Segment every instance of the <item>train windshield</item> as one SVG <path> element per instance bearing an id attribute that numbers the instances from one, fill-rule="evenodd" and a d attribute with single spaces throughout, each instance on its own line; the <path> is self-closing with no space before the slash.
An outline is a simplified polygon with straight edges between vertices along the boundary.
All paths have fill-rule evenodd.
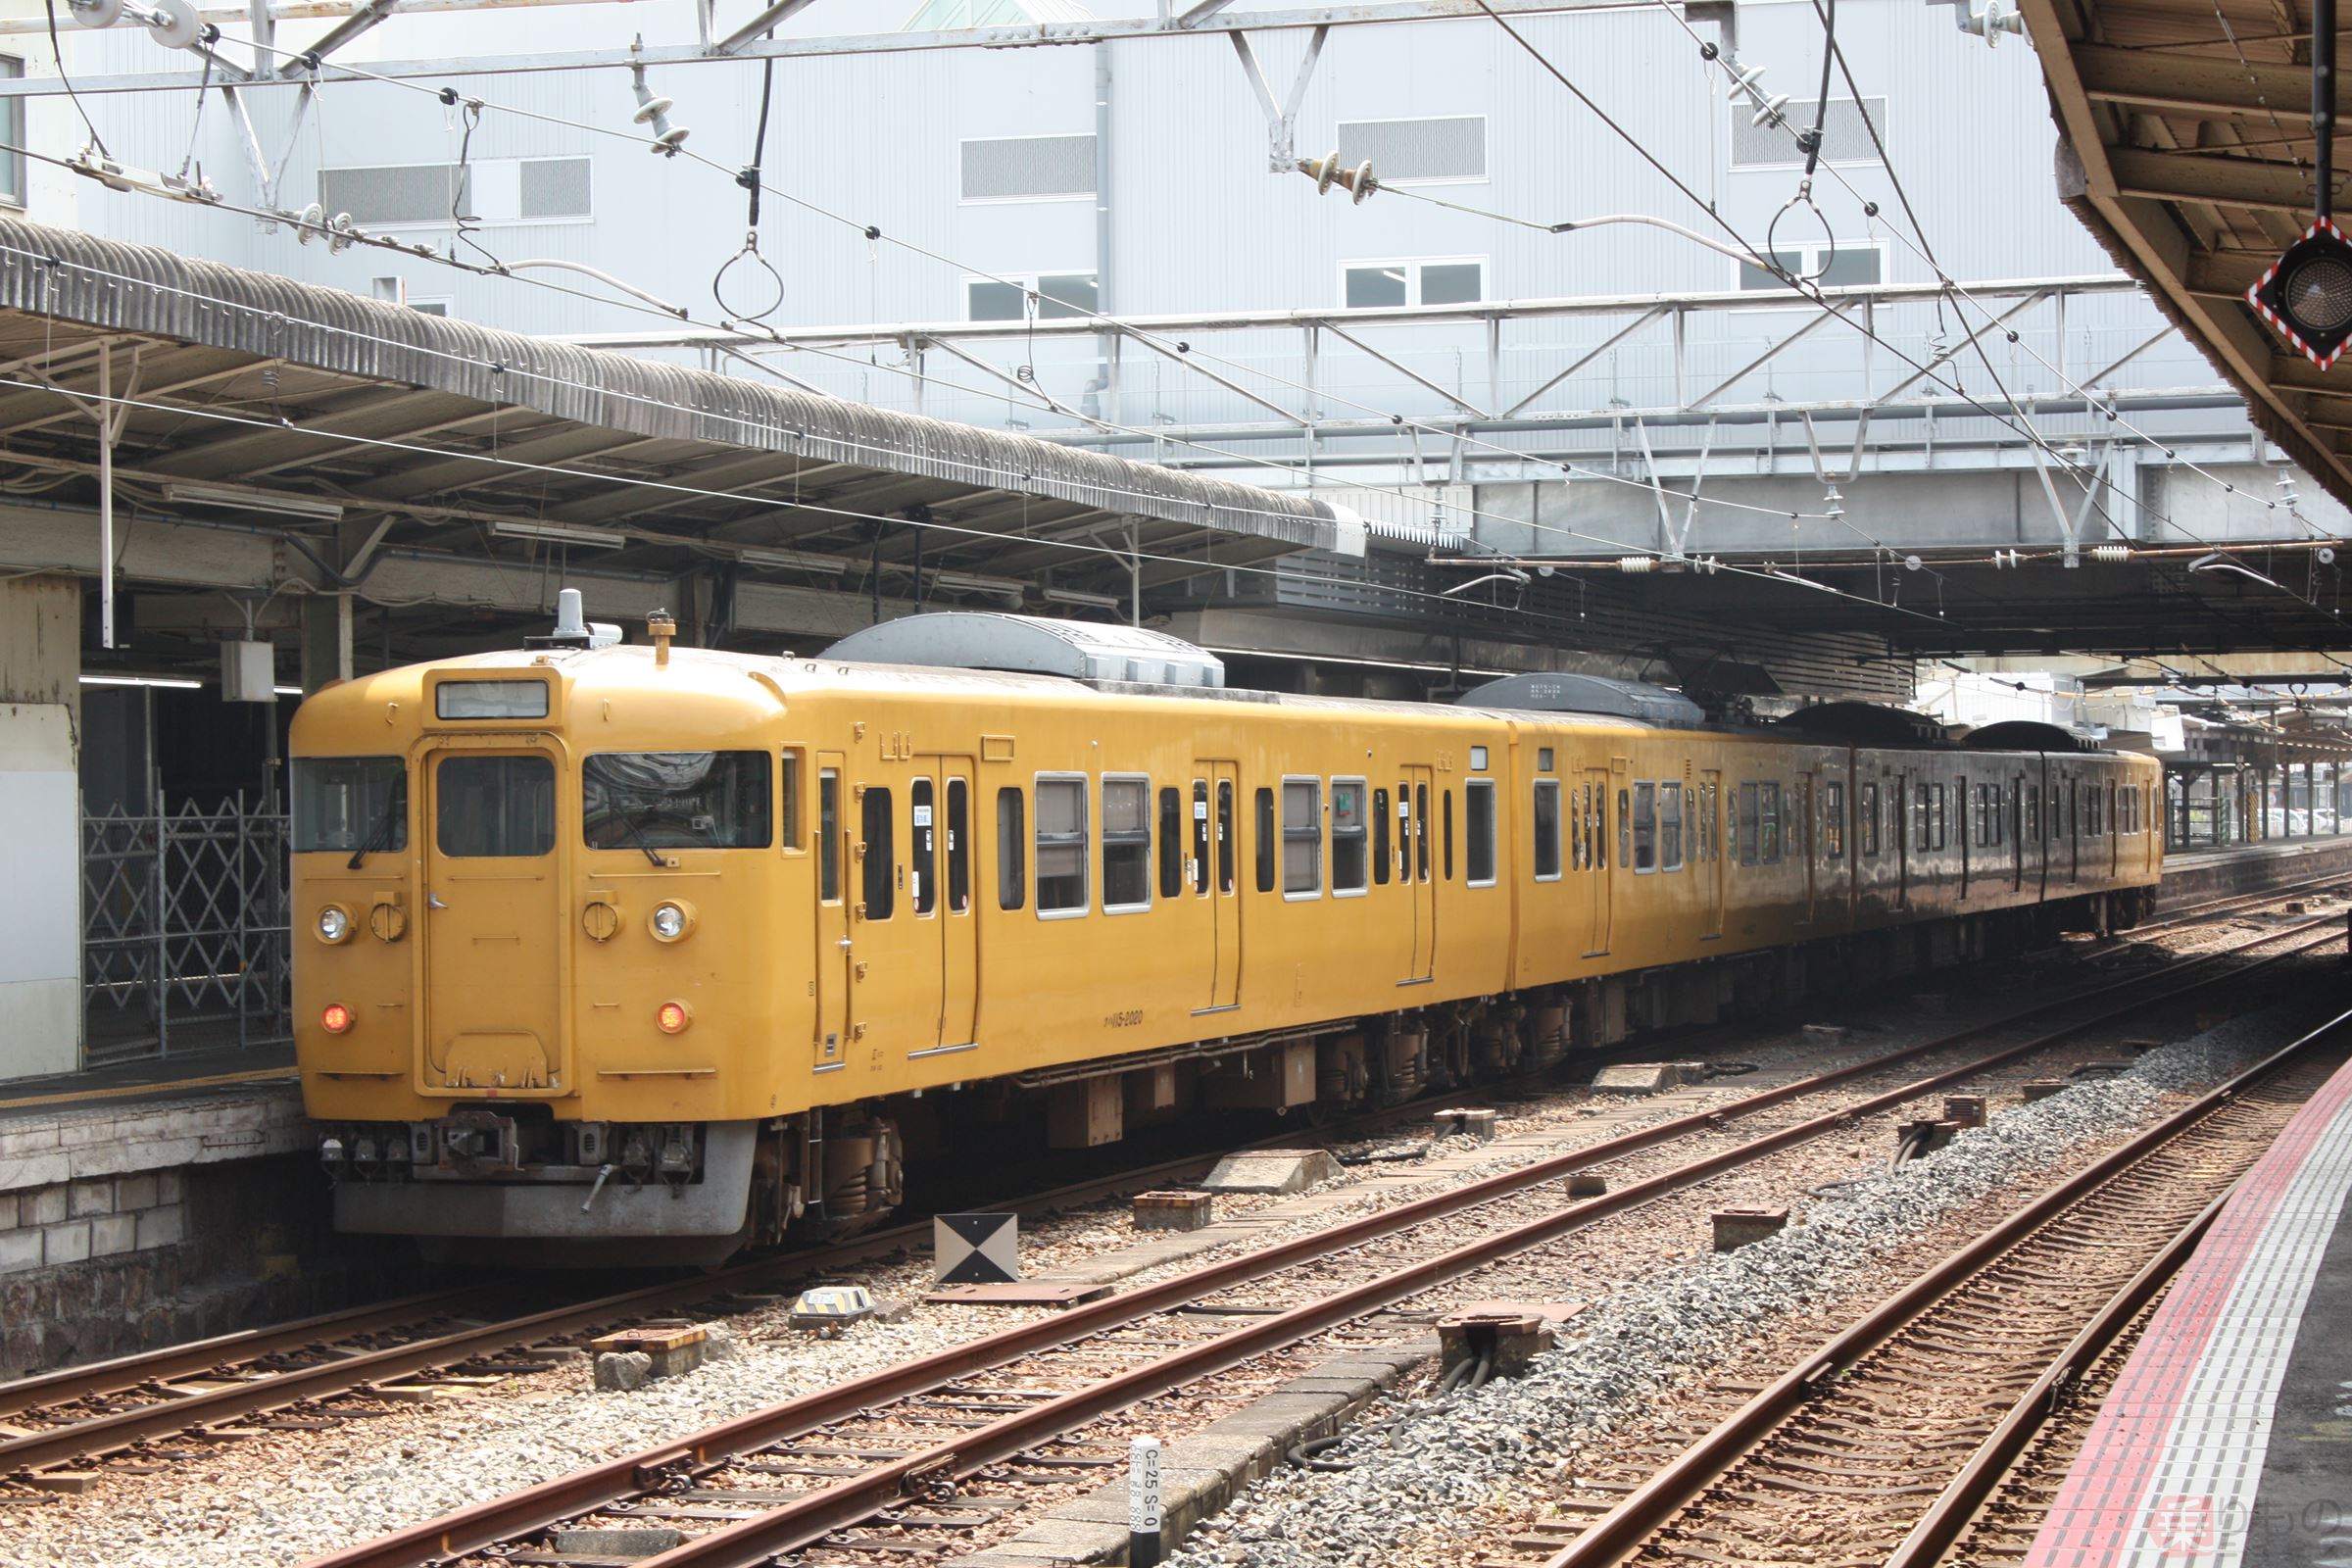
<path id="1" fill-rule="evenodd" d="M 404 849 L 407 843 L 407 777 L 405 761 L 396 756 L 354 758 L 298 758 L 293 760 L 293 850 L 297 853 L 323 852 L 371 853 Z"/>
<path id="2" fill-rule="evenodd" d="M 582 767 L 584 841 L 589 848 L 765 848 L 771 843 L 771 775 L 769 756 L 761 752 L 682 752 L 595 755 Z"/>

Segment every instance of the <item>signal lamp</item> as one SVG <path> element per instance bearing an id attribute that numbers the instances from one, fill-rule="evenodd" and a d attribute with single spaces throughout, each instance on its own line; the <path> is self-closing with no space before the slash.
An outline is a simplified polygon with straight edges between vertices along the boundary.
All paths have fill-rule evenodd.
<path id="1" fill-rule="evenodd" d="M 689 1025 L 691 1017 L 688 1007 L 682 1002 L 671 1001 L 662 1003 L 657 1009 L 657 1025 L 662 1032 L 673 1035 L 683 1032 Z"/>
<path id="2" fill-rule="evenodd" d="M 2247 292 L 2247 301 L 2284 338 L 2322 369 L 2331 368 L 2352 336 L 2352 244 L 2328 216 L 2318 218 Z"/>
<path id="3" fill-rule="evenodd" d="M 354 1021 L 353 1013 L 347 1006 L 338 1003 L 327 1004 L 320 1013 L 321 1026 L 330 1034 L 341 1035 L 350 1029 Z"/>

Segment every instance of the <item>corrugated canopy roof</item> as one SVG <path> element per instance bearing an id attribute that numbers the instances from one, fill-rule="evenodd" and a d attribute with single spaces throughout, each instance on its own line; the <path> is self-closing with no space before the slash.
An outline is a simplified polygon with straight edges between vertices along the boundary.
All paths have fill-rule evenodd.
<path id="1" fill-rule="evenodd" d="M 40 506 L 94 507 L 102 348 L 122 422 L 115 453 L 118 501 L 136 504 L 151 556 L 175 523 L 286 533 L 319 566 L 361 581 L 388 557 L 543 562 L 560 553 L 608 575 L 671 580 L 732 566 L 745 583 L 847 588 L 942 606 L 958 601 L 1004 605 L 1050 577 L 1054 584 L 1124 594 L 1128 562 L 1114 551 L 1139 549 L 1145 588 L 1302 549 L 1362 549 L 1330 504 L 765 383 L 526 336 L 82 233 L 0 220 L 0 481 Z"/>

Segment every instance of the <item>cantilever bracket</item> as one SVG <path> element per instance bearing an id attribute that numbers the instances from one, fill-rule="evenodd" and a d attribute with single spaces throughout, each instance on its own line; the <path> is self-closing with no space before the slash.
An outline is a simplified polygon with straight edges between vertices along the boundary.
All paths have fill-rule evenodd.
<path id="1" fill-rule="evenodd" d="M 1291 173 L 1297 163 L 1296 119 L 1329 32 L 1329 24 L 1314 26 L 1303 59 L 1285 98 L 1279 104 L 1245 33 L 1237 28 L 1229 34 L 1248 80 L 1267 117 L 1269 172 Z"/>

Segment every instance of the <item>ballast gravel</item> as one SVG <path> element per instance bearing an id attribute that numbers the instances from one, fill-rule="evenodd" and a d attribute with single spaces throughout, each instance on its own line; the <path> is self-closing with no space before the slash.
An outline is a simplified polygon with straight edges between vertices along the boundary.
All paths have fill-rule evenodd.
<path id="1" fill-rule="evenodd" d="M 1302 1568 L 1306 1565 L 1386 1565 L 1397 1561 L 1399 1544 L 1472 1513 L 1515 1478 L 1557 1465 L 1578 1446 L 1637 1418 L 1681 1375 L 1722 1363 L 1742 1343 L 1870 1278 L 1870 1260 L 2013 1181 L 2053 1166 L 2074 1147 L 2153 1120 L 2167 1094 L 2210 1085 L 2264 1051 L 2275 1049 L 2320 1017 L 2308 1001 L 2280 1004 L 2149 1053 L 2116 1077 L 2080 1082 L 2037 1103 L 2011 1107 L 1931 1156 L 1862 1180 L 1809 1205 L 1801 1225 L 1730 1253 L 1706 1253 L 1627 1286 L 1576 1320 L 1579 1337 L 1539 1358 L 1525 1377 L 1429 1398 L 1391 1401 L 1366 1413 L 1326 1459 L 1352 1463 L 1345 1471 L 1279 1470 L 1236 1500 L 1169 1557 L 1170 1568 Z"/>

